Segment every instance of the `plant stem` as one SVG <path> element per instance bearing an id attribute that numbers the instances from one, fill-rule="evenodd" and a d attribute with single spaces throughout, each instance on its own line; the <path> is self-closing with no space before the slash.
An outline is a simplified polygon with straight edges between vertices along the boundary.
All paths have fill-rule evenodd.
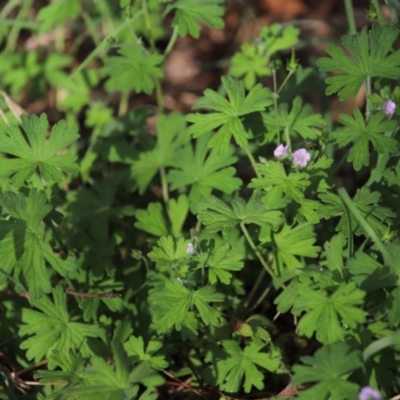
<path id="1" fill-rule="evenodd" d="M 168 204 L 169 198 L 169 194 L 168 185 L 166 177 L 165 168 L 163 167 L 160 168 L 160 173 L 162 188 L 162 193 L 165 204 Z"/>
<path id="2" fill-rule="evenodd" d="M 348 23 L 349 27 L 350 34 L 353 35 L 357 33 L 355 21 L 354 12 L 352 2 L 352 0 L 344 0 L 345 9 Z"/>
<path id="3" fill-rule="evenodd" d="M 261 178 L 261 176 L 258 171 L 257 168 L 257 164 L 253 156 L 248 147 L 247 145 L 244 149 L 248 158 L 249 158 L 251 164 L 257 177 L 260 178 Z"/>
<path id="4" fill-rule="evenodd" d="M 286 289 L 286 285 L 283 283 L 279 277 L 275 275 L 275 274 L 263 257 L 255 245 L 250 235 L 249 234 L 244 222 L 241 222 L 240 225 L 241 229 L 245 236 L 250 246 L 253 250 L 259 260 L 264 268 L 268 272 L 272 279 L 276 279 L 275 280 L 282 289 Z"/>
<path id="5" fill-rule="evenodd" d="M 102 52 L 104 48 L 108 45 L 110 37 L 114 37 L 129 25 L 133 21 L 138 18 L 143 14 L 143 10 L 138 11 L 132 18 L 128 19 L 112 32 L 112 34 L 102 40 L 102 41 L 85 59 L 69 76 L 67 79 L 71 79 L 89 64 L 98 54 Z"/>
<path id="6" fill-rule="evenodd" d="M 173 29 L 173 31 L 167 46 L 164 52 L 164 55 L 168 55 L 169 53 L 172 49 L 177 39 L 178 33 L 178 28 L 176 25 Z"/>
<path id="7" fill-rule="evenodd" d="M 22 26 L 18 24 L 14 24 L 16 25 L 13 25 L 7 39 L 6 47 L 5 51 L 10 51 L 8 50 L 14 51 L 15 49 L 16 42 L 20 32 Z M 22 0 L 21 8 L 16 18 L 16 20 L 22 20 L 26 19 L 29 15 L 29 11 L 33 2 L 33 0 L 24 0 L 23 2 Z"/>
<path id="8" fill-rule="evenodd" d="M 248 308 L 254 296 L 266 274 L 266 272 L 265 268 L 262 268 L 258 276 L 256 281 L 253 286 L 252 289 L 246 299 L 244 303 L 243 308 Z"/>
<path id="9" fill-rule="evenodd" d="M 294 72 L 291 70 L 290 70 L 285 79 L 281 85 L 277 93 L 279 94 L 285 85 L 293 74 Z"/>
<path id="10" fill-rule="evenodd" d="M 276 71 L 275 67 L 272 67 L 271 70 L 273 78 L 273 90 L 274 88 L 273 95 L 274 106 L 275 118 L 277 132 L 278 144 L 282 143 L 281 142 L 280 137 L 280 131 L 278 123 L 278 114 L 279 116 L 278 109 L 278 101 L 279 94 L 278 96 L 277 86 Z"/>

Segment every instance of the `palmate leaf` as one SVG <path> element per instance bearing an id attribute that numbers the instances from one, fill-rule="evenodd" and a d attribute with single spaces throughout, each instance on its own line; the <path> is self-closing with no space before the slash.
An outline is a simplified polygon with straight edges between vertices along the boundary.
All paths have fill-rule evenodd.
<path id="1" fill-rule="evenodd" d="M 67 399 L 96 400 L 100 399 L 109 400 L 114 400 L 135 399 L 139 390 L 139 384 L 143 384 L 148 388 L 139 399 L 154 400 L 157 398 L 153 393 L 156 386 L 162 385 L 164 381 L 162 377 L 151 367 L 149 362 L 144 362 L 138 365 L 131 371 L 131 364 L 121 343 L 112 342 L 111 346 L 114 360 L 112 365 L 102 358 L 96 356 L 91 358 L 90 365 L 82 369 L 80 374 L 84 380 L 80 386 L 76 387 L 71 385 L 62 390 L 57 393 L 57 399 Z"/>
<path id="2" fill-rule="evenodd" d="M 293 101 L 292 107 L 289 113 L 287 104 L 280 105 L 280 109 L 277 116 L 275 112 L 271 112 L 263 114 L 263 121 L 268 130 L 266 135 L 266 139 L 268 142 L 273 141 L 279 131 L 286 131 L 293 135 L 298 135 L 305 139 L 315 139 L 319 136 L 319 132 L 325 124 L 325 121 L 320 114 L 315 113 L 312 106 L 309 104 L 302 106 L 302 102 L 301 97 L 296 97 Z"/>
<path id="3" fill-rule="evenodd" d="M 291 270 L 298 268 L 302 268 L 304 264 L 299 257 L 305 257 L 314 258 L 318 257 L 321 248 L 314 245 L 317 239 L 311 224 L 306 224 L 293 227 L 289 225 L 285 224 L 279 232 L 273 233 L 271 234 L 268 230 L 265 238 L 261 232 L 260 241 L 263 243 L 273 247 L 275 252 L 274 268 L 278 271 L 281 271 L 285 267 Z"/>
<path id="4" fill-rule="evenodd" d="M 172 25 L 178 29 L 178 34 L 181 36 L 185 36 L 188 34 L 196 38 L 199 38 L 201 27 L 197 20 L 202 22 L 211 28 L 215 28 L 220 29 L 224 27 L 224 21 L 222 17 L 224 14 L 224 10 L 223 6 L 224 0 L 178 0 L 173 4 L 168 6 L 164 14 L 168 13 L 172 10 L 176 10 L 175 16 Z"/>
<path id="5" fill-rule="evenodd" d="M 69 351 L 69 349 L 78 349 L 82 356 L 86 357 L 93 354 L 85 339 L 92 337 L 103 337 L 105 333 L 103 329 L 96 325 L 90 325 L 77 322 L 72 322 L 67 309 L 66 295 L 61 286 L 57 286 L 53 291 L 53 303 L 46 295 L 39 300 L 31 300 L 31 304 L 40 311 L 26 308 L 22 310 L 22 320 L 24 324 L 20 329 L 19 334 L 22 336 L 29 335 L 33 335 L 21 343 L 21 348 L 27 350 L 26 357 L 30 360 L 34 359 L 37 362 L 46 357 L 51 350 L 55 349 L 61 351 Z"/>
<path id="6" fill-rule="evenodd" d="M 354 169 L 358 171 L 363 166 L 368 166 L 370 161 L 369 142 L 373 145 L 374 149 L 379 153 L 390 152 L 395 152 L 397 148 L 397 140 L 393 138 L 384 135 L 385 132 L 391 132 L 397 128 L 397 122 L 393 120 L 384 120 L 385 116 L 381 111 L 371 116 L 367 123 L 365 121 L 360 111 L 357 107 L 354 111 L 354 118 L 346 114 L 341 114 L 339 121 L 346 126 L 344 128 L 340 128 L 332 133 L 331 138 L 337 142 L 339 147 L 343 147 L 352 142 L 354 143 L 349 153 L 347 160 L 353 163 Z"/>
<path id="7" fill-rule="evenodd" d="M 232 275 L 230 271 L 238 271 L 242 269 L 244 265 L 241 254 L 239 254 L 227 244 L 222 244 L 213 248 L 209 253 L 203 252 L 199 255 L 199 264 L 197 268 L 208 268 L 208 276 L 210 284 L 216 284 L 218 280 L 225 284 L 230 284 Z"/>
<path id="8" fill-rule="evenodd" d="M 344 339 L 346 331 L 342 324 L 346 325 L 350 328 L 355 329 L 357 325 L 365 322 L 365 317 L 366 313 L 360 307 L 363 303 L 365 292 L 357 289 L 355 283 L 353 282 L 346 284 L 341 284 L 330 296 L 323 290 L 316 291 L 307 287 L 301 287 L 297 290 L 299 296 L 294 305 L 293 312 L 297 315 L 305 312 L 298 325 L 299 334 L 310 338 L 315 332 L 317 340 L 324 344 L 332 344 Z"/>
<path id="9" fill-rule="evenodd" d="M 214 286 L 206 286 L 195 291 L 190 290 L 177 281 L 170 281 L 166 283 L 163 291 L 151 294 L 149 301 L 154 310 L 158 313 L 156 314 L 153 323 L 158 333 L 164 333 L 169 331 L 173 327 L 180 332 L 190 310 L 194 305 L 204 325 L 218 326 L 221 312 L 211 306 L 209 303 L 219 303 L 224 301 L 224 295 L 215 291 Z"/>
<path id="10" fill-rule="evenodd" d="M 174 166 L 177 161 L 176 156 L 176 150 L 181 146 L 190 140 L 190 136 L 185 133 L 186 125 L 184 117 L 178 113 L 174 113 L 168 116 L 161 116 L 157 121 L 157 141 L 153 150 L 141 152 L 138 160 L 132 160 L 127 162 L 132 164 L 132 177 L 136 180 L 139 187 L 139 194 L 143 194 L 149 184 L 158 171 L 162 168 Z"/>
<path id="11" fill-rule="evenodd" d="M 156 355 L 154 354 L 164 346 L 161 340 L 155 338 L 150 340 L 147 345 L 147 348 L 145 349 L 143 338 L 141 337 L 130 336 L 129 340 L 124 344 L 124 348 L 126 351 L 130 361 L 136 363 L 140 361 L 144 361 L 149 362 L 152 368 L 159 370 L 165 369 L 168 365 L 168 363 L 163 355 Z"/>
<path id="12" fill-rule="evenodd" d="M 249 186 L 251 188 L 264 190 L 267 194 L 263 197 L 263 201 L 266 206 L 273 206 L 277 207 L 293 200 L 300 203 L 304 200 L 304 191 L 310 184 L 309 175 L 305 173 L 295 172 L 287 174 L 282 163 L 271 161 L 267 164 L 261 165 L 262 164 L 257 165 L 257 170 L 261 178 L 253 178 Z"/>
<path id="13" fill-rule="evenodd" d="M 216 189 L 228 194 L 240 189 L 242 183 L 241 179 L 234 176 L 236 172 L 235 167 L 228 167 L 235 163 L 238 158 L 234 156 L 234 147 L 230 145 L 226 153 L 222 154 L 217 154 L 215 150 L 208 152 L 208 144 L 211 134 L 207 134 L 196 140 L 196 147 L 194 151 L 192 145 L 188 144 L 176 153 L 176 169 L 172 169 L 168 174 L 168 180 L 171 184 L 171 191 L 185 186 L 190 185 L 189 199 L 191 204 L 191 208 L 194 209 L 198 201 L 203 197 L 208 197 L 212 191 Z"/>
<path id="14" fill-rule="evenodd" d="M 352 200 L 352 202 L 369 224 L 378 234 L 382 235 L 387 231 L 387 226 L 396 215 L 389 208 L 378 206 L 381 195 L 379 192 L 371 192 L 367 187 L 363 187 L 358 189 L 356 194 Z M 334 216 L 342 215 L 336 228 L 336 231 L 342 232 L 344 236 L 349 236 L 348 228 L 349 229 L 346 217 L 344 213 L 344 206 L 339 196 L 332 193 L 324 193 L 319 196 L 323 203 L 325 203 L 322 209 L 323 216 L 328 219 Z M 354 215 L 350 213 L 351 232 L 358 236 L 366 234 L 359 224 Z"/>
<path id="15" fill-rule="evenodd" d="M 68 128 L 64 119 L 54 126 L 48 139 L 47 138 L 48 122 L 45 114 L 42 114 L 39 119 L 36 115 L 30 116 L 22 115 L 22 128 L 26 134 L 26 138 L 19 128 L 15 126 L 8 127 L 7 133 L 0 136 L 0 153 L 2 153 L 13 156 L 13 158 L 3 158 L 0 164 L 0 179 L 6 179 L 11 178 L 12 182 L 18 186 L 22 186 L 23 182 L 31 178 L 37 168 L 39 169 L 43 178 L 49 183 L 55 182 L 62 183 L 62 172 L 71 173 L 79 171 L 78 165 L 75 162 L 76 157 L 71 154 L 56 155 L 57 153 L 78 139 L 77 128 Z"/>
<path id="16" fill-rule="evenodd" d="M 37 16 L 37 20 L 41 22 L 39 26 L 41 32 L 46 32 L 50 30 L 57 25 L 63 25 L 70 18 L 76 18 L 80 11 L 81 7 L 81 3 L 77 0 L 55 0 L 48 5 L 41 8 Z"/>
<path id="17" fill-rule="evenodd" d="M 229 205 L 215 197 L 211 196 L 200 204 L 198 216 L 199 220 L 208 228 L 210 232 L 216 232 L 227 229 L 231 229 L 236 225 L 241 223 L 248 224 L 254 224 L 265 227 L 276 228 L 281 222 L 281 211 L 275 210 L 267 209 L 261 201 L 262 193 L 259 191 L 254 191 L 247 205 L 242 197 L 235 197 L 233 201 Z"/>
<path id="18" fill-rule="evenodd" d="M 253 113 L 262 111 L 267 107 L 273 104 L 272 94 L 270 90 L 258 84 L 251 89 L 247 96 L 245 96 L 245 90 L 243 82 L 229 76 L 227 77 L 222 77 L 222 83 L 227 93 L 229 101 L 211 89 L 206 89 L 203 97 L 195 104 L 194 108 L 207 108 L 216 112 L 208 114 L 192 113 L 187 116 L 187 120 L 194 124 L 187 130 L 196 138 L 217 128 L 218 130 L 209 143 L 209 147 L 214 147 L 217 153 L 224 153 L 228 151 L 231 138 L 233 136 L 240 147 L 245 148 L 252 135 L 245 127 L 242 121 L 241 117 Z"/>
<path id="19" fill-rule="evenodd" d="M 275 373 L 280 365 L 280 360 L 267 353 L 262 352 L 263 346 L 258 346 L 253 343 L 249 344 L 242 350 L 236 341 L 228 340 L 222 340 L 223 351 L 217 348 L 210 348 L 210 354 L 207 356 L 206 361 L 214 362 L 213 354 L 220 354 L 221 356 L 217 362 L 213 375 L 217 377 L 217 382 L 222 390 L 232 393 L 238 392 L 243 385 L 242 381 L 244 377 L 244 391 L 249 394 L 253 386 L 260 390 L 264 388 L 264 374 L 260 371 L 259 367 Z"/>
<path id="20" fill-rule="evenodd" d="M 143 92 L 147 94 L 151 94 L 155 87 L 155 80 L 163 78 L 164 75 L 159 65 L 164 61 L 163 55 L 155 54 L 148 55 L 141 45 L 137 44 L 132 46 L 123 47 L 118 50 L 119 55 L 108 58 L 103 69 L 104 73 L 111 76 L 105 84 L 106 91 L 120 90 L 124 92 L 128 90 L 133 90 L 138 93 Z"/>
<path id="21" fill-rule="evenodd" d="M 353 61 L 340 47 L 333 45 L 328 45 L 325 50 L 332 58 L 323 57 L 316 61 L 321 71 L 335 72 L 341 74 L 325 79 L 328 86 L 326 90 L 327 95 L 338 93 L 340 100 L 344 100 L 351 96 L 355 97 L 368 76 L 382 78 L 397 79 L 400 74 L 400 51 L 398 50 L 387 56 L 391 50 L 393 42 L 397 39 L 399 30 L 388 24 L 373 24 L 371 31 L 368 32 L 365 26 L 360 33 L 350 36 L 346 35 L 342 36 L 342 41 L 343 45 L 351 54 Z"/>
<path id="22" fill-rule="evenodd" d="M 164 212 L 161 203 L 149 203 L 147 210 L 138 209 L 135 213 L 135 217 L 137 220 L 135 227 L 158 237 L 166 236 L 171 233 L 175 237 L 180 237 L 183 225 L 189 211 L 189 203 L 188 199 L 185 195 L 181 195 L 176 199 L 169 199 L 167 209 L 168 213 Z M 168 214 L 168 222 L 166 214 Z"/>
<path id="23" fill-rule="evenodd" d="M 358 385 L 347 380 L 349 373 L 362 367 L 357 352 L 351 350 L 350 346 L 344 343 L 339 343 L 331 346 L 324 346 L 316 352 L 313 357 L 302 357 L 301 360 L 305 365 L 297 365 L 293 366 L 294 376 L 292 380 L 292 384 L 297 385 L 308 383 L 312 383 L 311 387 L 301 392 L 298 399 L 305 400 L 313 399 L 324 400 L 352 400 L 358 398 Z"/>
<path id="24" fill-rule="evenodd" d="M 52 206 L 48 203 L 44 192 L 32 189 L 26 198 L 22 193 L 18 194 L 7 192 L 0 194 L 0 204 L 10 215 L 12 219 L 0 220 L 0 254 L 2 270 L 10 275 L 14 268 L 16 276 L 20 270 L 28 287 L 30 299 L 39 299 L 45 293 L 51 293 L 50 274 L 46 267 L 46 262 L 61 275 L 65 276 L 76 268 L 74 260 L 70 257 L 64 260 L 52 250 L 49 244 L 44 241 L 44 224 L 42 220 L 52 210 Z M 6 278 L 5 274 L 0 274 L 0 283 L 4 282 Z"/>

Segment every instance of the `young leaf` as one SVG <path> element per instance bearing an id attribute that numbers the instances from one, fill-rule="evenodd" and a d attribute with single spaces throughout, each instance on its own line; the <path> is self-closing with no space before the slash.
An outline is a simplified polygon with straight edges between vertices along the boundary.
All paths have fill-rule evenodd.
<path id="1" fill-rule="evenodd" d="M 234 147 L 230 145 L 226 153 L 218 155 L 215 150 L 208 152 L 207 146 L 211 135 L 207 134 L 196 140 L 196 148 L 194 152 L 192 145 L 188 144 L 176 153 L 176 169 L 172 169 L 168 174 L 168 180 L 171 184 L 171 191 L 191 184 L 189 196 L 192 209 L 196 206 L 196 204 L 202 197 L 207 198 L 212 191 L 216 189 L 228 194 L 240 189 L 242 182 L 240 179 L 234 176 L 236 172 L 235 167 L 228 167 L 237 161 L 237 157 L 233 156 L 234 152 Z"/>
<path id="2" fill-rule="evenodd" d="M 154 247 L 148 256 L 152 261 L 156 262 L 158 267 L 171 266 L 177 262 L 178 260 L 182 260 L 186 259 L 186 253 L 188 241 L 180 237 L 175 244 L 174 240 L 171 236 L 159 238 L 161 239 L 157 241 L 157 247 Z"/>
<path id="3" fill-rule="evenodd" d="M 199 38 L 201 27 L 197 20 L 199 20 L 211 28 L 215 28 L 220 29 L 224 27 L 224 21 L 222 18 L 224 11 L 222 6 L 223 0 L 178 0 L 173 4 L 168 6 L 164 14 L 166 14 L 175 9 L 176 10 L 175 17 L 172 23 L 173 26 L 178 28 L 178 34 L 181 36 L 185 36 L 189 34 L 195 38 Z"/>
<path id="4" fill-rule="evenodd" d="M 278 23 L 274 23 L 268 27 L 261 27 L 260 36 L 255 43 L 244 43 L 241 47 L 241 52 L 235 54 L 232 58 L 232 65 L 230 71 L 231 76 L 240 77 L 244 76 L 244 81 L 247 89 L 251 89 L 256 82 L 256 77 L 271 76 L 271 71 L 268 66 L 271 56 L 280 50 L 293 47 L 298 41 L 298 36 L 300 32 L 298 28 L 291 26 L 284 27 Z"/>
<path id="5" fill-rule="evenodd" d="M 367 77 L 377 77 L 382 78 L 397 79 L 400 74 L 400 51 L 398 50 L 388 56 L 388 54 L 391 50 L 393 42 L 397 39 L 399 30 L 388 24 L 377 24 L 373 25 L 371 30 L 367 33 L 367 27 L 364 27 L 360 33 L 351 36 L 345 35 L 342 36 L 342 42 L 344 46 L 351 54 L 355 58 L 352 60 L 340 47 L 333 45 L 328 45 L 325 50 L 332 58 L 323 57 L 316 61 L 321 71 L 338 72 L 341 74 L 325 79 L 328 86 L 326 90 L 327 95 L 338 93 L 340 100 L 344 100 L 351 96 L 355 97 L 363 83 L 366 81 Z"/>
<path id="6" fill-rule="evenodd" d="M 104 73 L 111 76 L 105 84 L 106 90 L 111 91 L 117 90 L 125 92 L 132 89 L 138 93 L 143 92 L 147 94 L 151 94 L 155 87 L 155 80 L 163 78 L 164 75 L 159 65 L 164 61 L 163 55 L 155 54 L 147 55 L 144 49 L 138 44 L 131 46 L 121 47 L 118 51 L 119 55 L 108 58 L 103 69 Z"/>
<path id="7" fill-rule="evenodd" d="M 352 400 L 358 398 L 358 385 L 348 381 L 348 375 L 353 371 L 363 367 L 356 352 L 351 350 L 350 346 L 344 343 L 339 343 L 331 346 L 325 346 L 318 350 L 313 357 L 302 357 L 301 360 L 305 365 L 297 365 L 293 366 L 294 376 L 291 382 L 295 385 L 308 383 L 312 383 L 311 387 L 301 392 L 298 398 L 302 400 L 315 399 L 323 400 L 334 399 L 341 399 Z"/>
<path id="8" fill-rule="evenodd" d="M 217 112 L 208 114 L 192 113 L 187 116 L 187 120 L 194 124 L 187 130 L 196 138 L 210 131 L 218 128 L 218 130 L 209 143 L 209 147 L 215 147 L 216 153 L 223 153 L 228 151 L 230 139 L 233 136 L 240 147 L 245 148 L 252 135 L 246 129 L 241 119 L 245 115 L 264 110 L 268 106 L 272 105 L 273 101 L 271 93 L 269 89 L 263 87 L 259 84 L 252 88 L 246 97 L 245 90 L 243 82 L 231 77 L 222 77 L 222 83 L 228 95 L 229 101 L 211 89 L 206 89 L 203 97 L 195 104 L 194 108 L 208 108 Z"/>
<path id="9" fill-rule="evenodd" d="M 44 239 L 44 224 L 42 220 L 52 210 L 52 206 L 48 203 L 44 192 L 31 189 L 27 198 L 22 193 L 18 194 L 7 192 L 0 194 L 0 203 L 10 215 L 11 219 L 0 221 L 0 249 L 1 267 L 7 274 L 11 274 L 12 270 L 20 268 L 28 287 L 31 299 L 39 299 L 43 294 L 51 292 L 50 276 L 46 266 L 46 261 L 56 271 L 63 276 L 72 271 L 76 268 L 72 256 L 64 260 L 52 250 L 50 246 Z M 6 278 L 5 274 L 0 274 L 0 282 L 4 282 Z"/>
<path id="10" fill-rule="evenodd" d="M 27 350 L 26 357 L 30 360 L 37 362 L 46 357 L 50 350 L 56 349 L 60 351 L 69 351 L 69 349 L 79 349 L 80 353 L 85 357 L 93 354 L 85 340 L 90 337 L 103 337 L 105 332 L 102 328 L 96 325 L 90 325 L 77 322 L 72 322 L 67 310 L 66 295 L 59 284 L 53 291 L 54 304 L 46 295 L 39 300 L 32 300 L 31 304 L 40 311 L 24 308 L 22 311 L 22 320 L 24 324 L 20 329 L 19 334 L 22 336 L 29 335 L 33 335 L 21 343 L 21 348 Z"/>
<path id="11" fill-rule="evenodd" d="M 356 171 L 360 170 L 363 165 L 368 167 L 370 160 L 369 141 L 378 153 L 394 152 L 397 147 L 397 141 L 393 138 L 384 135 L 385 132 L 391 132 L 397 128 L 397 122 L 393 120 L 384 120 L 385 116 L 381 111 L 371 116 L 367 123 L 365 121 L 360 111 L 357 107 L 354 111 L 354 118 L 346 114 L 341 114 L 339 121 L 346 126 L 337 130 L 330 137 L 337 142 L 339 147 L 343 147 L 352 142 L 354 143 L 349 153 L 347 160 L 352 163 Z"/>
<path id="12" fill-rule="evenodd" d="M 0 164 L 0 179 L 4 179 L 12 177 L 12 181 L 18 186 L 20 186 L 33 175 L 36 169 L 39 169 L 43 178 L 50 183 L 54 181 L 58 183 L 62 182 L 62 171 L 69 173 L 80 171 L 75 161 L 75 156 L 71 154 L 56 155 L 57 153 L 73 142 L 77 140 L 79 136 L 76 128 L 68 128 L 64 119 L 54 126 L 48 139 L 47 138 L 48 123 L 46 115 L 42 114 L 39 119 L 36 115 L 30 116 L 22 115 L 22 127 L 25 133 L 25 136 L 18 127 L 14 126 L 8 127 L 7 134 L 0 135 L 0 152 L 6 154 L 13 156 L 13 158 L 3 158 Z"/>
<path id="13" fill-rule="evenodd" d="M 362 305 L 366 293 L 357 289 L 355 283 L 353 282 L 346 284 L 341 284 L 330 297 L 326 292 L 322 290 L 316 291 L 307 287 L 300 287 L 298 290 L 299 297 L 295 303 L 292 311 L 298 316 L 303 312 L 307 313 L 301 319 L 298 325 L 299 334 L 307 337 L 311 337 L 315 331 L 317 340 L 325 344 L 331 344 L 344 339 L 346 331 L 341 322 L 354 330 L 358 324 L 365 322 L 365 312 L 357 306 Z"/>
<path id="14" fill-rule="evenodd" d="M 242 223 L 275 228 L 281 223 L 281 212 L 276 210 L 267 210 L 261 201 L 261 191 L 254 191 L 247 205 L 242 197 L 235 197 L 230 206 L 213 196 L 211 196 L 202 203 L 199 209 L 198 217 L 201 222 L 208 227 L 210 232 L 216 232 L 221 230 L 230 229 L 236 225 Z"/>
<path id="15" fill-rule="evenodd" d="M 217 362 L 215 374 L 217 377 L 217 382 L 222 390 L 232 393 L 238 392 L 243 385 L 242 381 L 244 377 L 244 391 L 249 394 L 253 386 L 260 390 L 264 388 L 264 374 L 260 371 L 258 366 L 274 373 L 279 368 L 280 364 L 279 359 L 271 357 L 271 355 L 261 351 L 263 347 L 256 346 L 254 343 L 249 344 L 242 350 L 237 342 L 230 340 L 223 340 L 222 345 L 225 351 L 223 356 Z M 207 360 L 212 362 L 212 356 L 208 356 Z"/>

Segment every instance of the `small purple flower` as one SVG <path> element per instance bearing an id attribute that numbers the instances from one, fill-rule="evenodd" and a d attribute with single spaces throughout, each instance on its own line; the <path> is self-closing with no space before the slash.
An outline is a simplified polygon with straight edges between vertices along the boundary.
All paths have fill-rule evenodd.
<path id="1" fill-rule="evenodd" d="M 386 101 L 385 101 L 383 105 L 383 112 L 388 116 L 389 116 L 393 115 L 396 109 L 396 103 L 390 99 Z"/>
<path id="2" fill-rule="evenodd" d="M 295 151 L 294 150 L 293 157 L 294 163 L 301 167 L 305 167 L 308 163 L 310 161 L 311 157 L 309 153 L 306 149 L 302 148 Z"/>
<path id="3" fill-rule="evenodd" d="M 274 150 L 274 155 L 276 158 L 280 158 L 286 156 L 286 155 L 288 151 L 288 145 L 284 146 L 285 145 L 281 144 Z"/>
<path id="4" fill-rule="evenodd" d="M 381 394 L 375 389 L 369 386 L 367 386 L 362 388 L 359 394 L 359 400 L 382 400 Z"/>
<path id="5" fill-rule="evenodd" d="M 190 255 L 193 254 L 194 250 L 194 247 L 192 243 L 188 243 L 186 251 L 186 255 Z"/>

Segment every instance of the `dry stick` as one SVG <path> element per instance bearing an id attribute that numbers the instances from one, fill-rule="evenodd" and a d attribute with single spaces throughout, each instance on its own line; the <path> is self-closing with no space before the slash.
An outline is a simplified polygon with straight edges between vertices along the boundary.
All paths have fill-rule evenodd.
<path id="1" fill-rule="evenodd" d="M 122 294 L 118 293 L 114 293 L 113 291 L 102 293 L 81 293 L 73 291 L 69 288 L 66 288 L 65 292 L 68 294 L 81 298 L 109 298 L 122 297 Z"/>

